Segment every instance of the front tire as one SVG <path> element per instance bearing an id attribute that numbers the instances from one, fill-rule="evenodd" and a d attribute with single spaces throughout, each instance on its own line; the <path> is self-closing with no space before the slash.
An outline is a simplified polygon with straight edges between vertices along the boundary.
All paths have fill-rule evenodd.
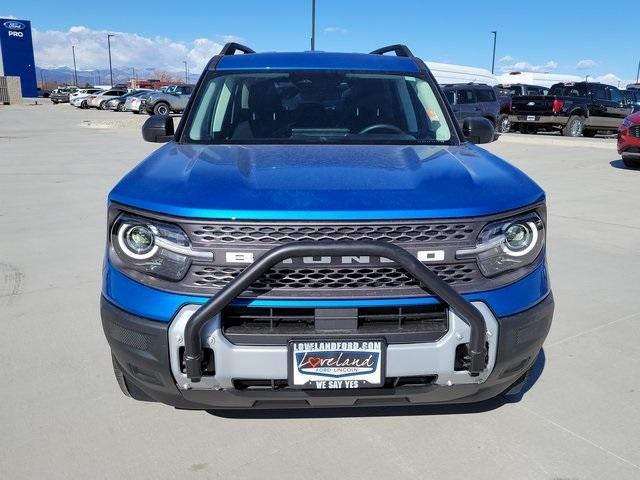
<path id="1" fill-rule="evenodd" d="M 511 127 L 511 123 L 507 114 L 501 114 L 498 118 L 496 124 L 496 128 L 499 133 L 507 133 L 510 131 Z"/>
<path id="2" fill-rule="evenodd" d="M 569 119 L 567 123 L 562 129 L 562 135 L 569 137 L 578 137 L 582 134 L 584 126 L 584 117 L 577 115 L 572 115 Z"/>
<path id="3" fill-rule="evenodd" d="M 169 105 L 163 102 L 158 102 L 153 108 L 153 113 L 157 115 L 168 115 L 170 112 Z"/>
<path id="4" fill-rule="evenodd" d="M 117 106 L 116 110 L 119 112 L 124 112 L 124 103 L 119 103 Z"/>
<path id="5" fill-rule="evenodd" d="M 107 100 L 103 101 L 99 104 L 99 109 L 103 110 L 107 110 Z"/>

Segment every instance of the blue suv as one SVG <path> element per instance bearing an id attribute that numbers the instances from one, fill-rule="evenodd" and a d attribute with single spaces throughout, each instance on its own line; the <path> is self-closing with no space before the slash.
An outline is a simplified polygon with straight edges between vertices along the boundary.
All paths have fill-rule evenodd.
<path id="1" fill-rule="evenodd" d="M 403 45 L 392 45 L 367 54 L 325 53 L 258 53 L 232 42 L 208 62 L 176 130 L 170 116 L 153 115 L 141 129 L 146 141 L 167 142 L 124 177 L 110 193 L 101 308 L 104 331 L 110 345 L 116 378 L 123 392 L 137 400 L 156 401 L 186 409 L 321 407 L 460 403 L 479 401 L 523 387 L 550 327 L 554 307 L 545 260 L 546 215 L 544 191 L 517 168 L 473 144 L 493 141 L 493 125 L 484 118 L 466 117 L 460 126 L 428 68 Z"/>

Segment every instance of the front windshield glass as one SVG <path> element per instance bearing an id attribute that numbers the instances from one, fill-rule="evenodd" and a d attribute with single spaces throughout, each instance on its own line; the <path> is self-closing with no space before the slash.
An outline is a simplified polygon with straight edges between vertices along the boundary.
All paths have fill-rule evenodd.
<path id="1" fill-rule="evenodd" d="M 451 129 L 441 105 L 428 82 L 418 77 L 388 74 L 343 72 L 337 71 L 296 71 L 281 73 L 240 73 L 226 74 L 210 78 L 203 88 L 191 117 L 192 121 L 187 129 L 188 140 L 200 143 L 325 143 L 408 144 L 446 144 L 452 141 Z"/>

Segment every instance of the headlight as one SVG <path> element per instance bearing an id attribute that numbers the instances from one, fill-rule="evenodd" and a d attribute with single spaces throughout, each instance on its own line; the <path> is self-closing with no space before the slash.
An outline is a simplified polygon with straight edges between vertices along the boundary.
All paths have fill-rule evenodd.
<path id="1" fill-rule="evenodd" d="M 115 221 L 111 230 L 111 241 L 110 256 L 116 266 L 169 280 L 176 281 L 183 278 L 191 264 L 192 258 L 199 257 L 212 258 L 212 254 L 208 252 L 196 252 L 192 250 L 187 236 L 178 226 L 128 214 L 121 214 Z"/>
<path id="2" fill-rule="evenodd" d="M 545 234 L 543 221 L 537 213 L 534 212 L 492 223 L 485 226 L 478 237 L 476 248 L 471 249 L 459 250 L 455 253 L 458 258 L 464 258 L 475 257 L 483 275 L 491 277 L 526 266 L 534 262 L 544 247 Z"/>

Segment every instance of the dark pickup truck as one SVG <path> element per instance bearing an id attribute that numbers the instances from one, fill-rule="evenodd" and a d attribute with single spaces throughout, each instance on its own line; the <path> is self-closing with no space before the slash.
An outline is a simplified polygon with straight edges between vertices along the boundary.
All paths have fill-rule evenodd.
<path id="1" fill-rule="evenodd" d="M 582 135 L 592 137 L 599 131 L 615 133 L 621 123 L 632 111 L 632 106 L 624 97 L 620 90 L 615 87 L 599 83 L 583 82 L 574 83 L 560 83 L 553 85 L 546 96 L 516 96 L 512 98 L 511 114 L 509 118 L 512 125 L 523 133 L 536 133 L 543 130 L 548 131 L 561 131 L 562 135 L 576 137 Z"/>

